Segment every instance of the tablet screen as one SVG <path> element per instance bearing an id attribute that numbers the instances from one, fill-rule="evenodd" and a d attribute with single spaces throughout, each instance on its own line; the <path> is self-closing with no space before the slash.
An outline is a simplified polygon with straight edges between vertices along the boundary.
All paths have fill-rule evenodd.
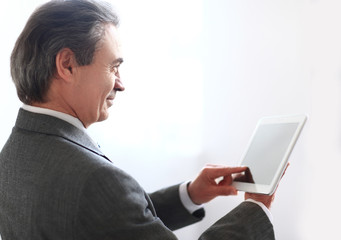
<path id="1" fill-rule="evenodd" d="M 270 185 L 274 178 L 282 161 L 297 130 L 299 123 L 295 122 L 291 123 L 279 123 L 259 125 L 257 130 L 255 133 L 241 164 L 245 166 L 249 167 L 250 171 L 247 178 L 239 179 L 235 179 L 235 181 L 239 181 L 265 185 Z"/>

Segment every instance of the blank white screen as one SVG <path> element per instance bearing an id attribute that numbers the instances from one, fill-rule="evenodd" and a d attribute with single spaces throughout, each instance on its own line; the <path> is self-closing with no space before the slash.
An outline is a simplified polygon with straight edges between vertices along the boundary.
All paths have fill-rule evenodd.
<path id="1" fill-rule="evenodd" d="M 286 152 L 297 128 L 299 123 L 286 123 L 278 124 L 274 124 L 260 125 L 254 135 L 251 143 L 242 163 L 243 166 L 249 166 L 253 179 L 256 184 L 260 184 L 269 185 L 272 181 L 274 177 L 282 159 L 283 159 Z"/>

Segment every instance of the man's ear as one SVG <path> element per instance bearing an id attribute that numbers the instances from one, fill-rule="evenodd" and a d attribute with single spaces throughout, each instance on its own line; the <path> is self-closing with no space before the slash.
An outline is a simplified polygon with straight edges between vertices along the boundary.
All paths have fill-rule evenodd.
<path id="1" fill-rule="evenodd" d="M 72 79 L 73 75 L 73 69 L 75 69 L 76 65 L 76 63 L 73 51 L 72 50 L 68 48 L 63 48 L 65 49 L 60 50 L 57 55 L 56 58 L 56 77 L 60 79 L 62 79 L 66 81 L 70 81 Z"/>

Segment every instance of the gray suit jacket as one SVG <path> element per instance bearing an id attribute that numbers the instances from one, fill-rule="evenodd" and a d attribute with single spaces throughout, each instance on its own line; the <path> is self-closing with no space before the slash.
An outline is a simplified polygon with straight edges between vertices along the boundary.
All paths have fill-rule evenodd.
<path id="1" fill-rule="evenodd" d="M 148 195 L 132 177 L 116 167 L 101 152 L 92 142 L 85 133 L 72 125 L 59 119 L 46 115 L 33 113 L 20 109 L 16 123 L 11 134 L 0 155 L 0 232 L 3 240 L 44 240 L 48 239 L 69 240 L 89 239 L 93 240 L 112 239 L 118 240 L 131 239 L 177 239 L 171 230 L 177 229 L 201 220 L 204 215 L 200 214 L 194 216 L 188 213 L 182 205 L 178 195 L 178 185 Z M 265 214 L 258 206 L 252 203 L 243 203 L 211 227 L 200 237 L 204 240 L 223 239 L 275 239 L 272 226 Z"/>

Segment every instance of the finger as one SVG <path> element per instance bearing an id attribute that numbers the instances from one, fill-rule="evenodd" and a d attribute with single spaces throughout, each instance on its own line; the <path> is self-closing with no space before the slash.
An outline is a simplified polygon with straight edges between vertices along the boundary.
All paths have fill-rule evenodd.
<path id="1" fill-rule="evenodd" d="M 231 186 L 221 186 L 219 187 L 220 186 L 216 187 L 216 191 L 215 191 L 218 196 L 224 196 L 233 195 L 237 195 L 238 192 L 235 187 Z"/>
<path id="2" fill-rule="evenodd" d="M 223 178 L 219 183 L 220 184 L 217 184 L 221 186 L 224 185 L 228 186 L 232 184 L 232 177 L 233 176 L 229 175 L 224 177 Z"/>
<path id="3" fill-rule="evenodd" d="M 246 167 L 221 167 L 219 168 L 206 168 L 202 171 L 205 171 L 209 177 L 213 178 L 217 178 L 221 176 L 225 176 L 230 175 L 235 173 L 239 173 L 243 172 L 248 168 Z"/>

